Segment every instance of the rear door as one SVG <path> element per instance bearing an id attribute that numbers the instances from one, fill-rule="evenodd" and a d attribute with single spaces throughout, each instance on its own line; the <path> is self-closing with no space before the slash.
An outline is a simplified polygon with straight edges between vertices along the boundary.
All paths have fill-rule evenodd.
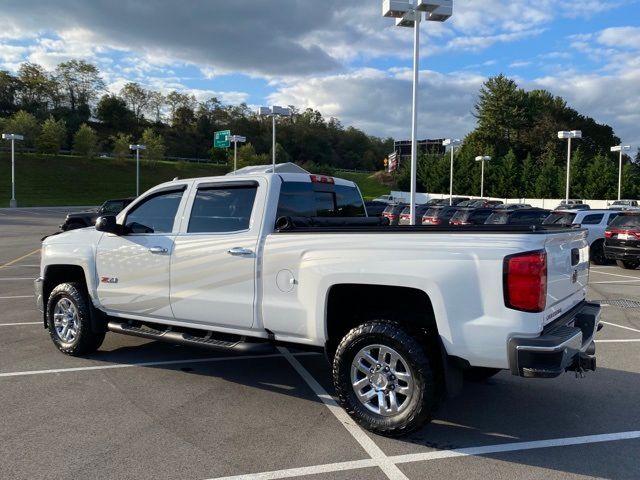
<path id="1" fill-rule="evenodd" d="M 248 329 L 253 326 L 256 283 L 256 254 L 266 200 L 267 184 L 265 179 L 258 178 L 250 180 L 229 180 L 199 183 L 192 189 L 186 213 L 175 242 L 174 252 L 171 259 L 171 306 L 177 320 L 208 326 Z"/>

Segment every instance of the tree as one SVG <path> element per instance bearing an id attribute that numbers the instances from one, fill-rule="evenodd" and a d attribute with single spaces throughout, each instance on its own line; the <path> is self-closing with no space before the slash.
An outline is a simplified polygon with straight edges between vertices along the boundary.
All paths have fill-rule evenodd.
<path id="1" fill-rule="evenodd" d="M 49 75 L 44 68 L 35 63 L 25 62 L 18 68 L 18 78 L 20 87 L 18 91 L 20 107 L 41 117 L 45 115 L 48 109 L 52 106 L 56 88 L 56 84 L 51 79 Z"/>
<path id="2" fill-rule="evenodd" d="M 104 95 L 97 104 L 96 113 L 97 118 L 109 128 L 113 130 L 119 129 L 128 130 L 132 130 L 136 122 L 132 111 L 127 106 L 126 102 L 122 99 L 114 95 Z"/>
<path id="3" fill-rule="evenodd" d="M 142 152 L 144 157 L 149 160 L 155 161 L 163 159 L 165 154 L 165 145 L 163 137 L 150 128 L 144 130 L 140 143 L 145 145 L 147 149 Z"/>
<path id="4" fill-rule="evenodd" d="M 98 140 L 96 132 L 94 129 L 83 123 L 74 135 L 73 144 L 73 148 L 74 152 L 80 155 L 91 158 L 97 153 Z"/>
<path id="5" fill-rule="evenodd" d="M 142 120 L 143 112 L 149 101 L 149 96 L 148 91 L 143 88 L 137 83 L 133 82 L 129 82 L 120 90 L 120 95 L 125 101 L 133 113 L 138 123 Z"/>
<path id="6" fill-rule="evenodd" d="M 0 69 L 0 116 L 8 116 L 14 113 L 17 107 L 17 92 L 20 86 L 17 78 L 6 71 Z"/>
<path id="7" fill-rule="evenodd" d="M 160 92 L 156 91 L 149 91 L 147 97 L 147 107 L 149 112 L 154 119 L 156 123 L 160 123 L 162 120 L 162 110 L 166 103 L 166 99 L 164 95 Z"/>
<path id="8" fill-rule="evenodd" d="M 34 115 L 23 110 L 20 110 L 13 115 L 5 124 L 5 130 L 9 133 L 19 134 L 24 136 L 24 141 L 20 142 L 25 148 L 30 148 L 34 147 L 40 133 L 40 126 Z"/>
<path id="9" fill-rule="evenodd" d="M 105 89 L 105 84 L 97 67 L 83 60 L 74 60 L 76 59 L 61 63 L 56 68 L 55 76 L 63 91 L 63 97 L 71 111 L 76 112 L 81 106 L 87 111 L 90 104 L 98 97 L 99 93 Z"/>
<path id="10" fill-rule="evenodd" d="M 534 190 L 536 198 L 558 198 L 560 194 L 560 189 L 557 180 L 560 176 L 560 171 L 555 162 L 555 152 L 552 144 L 549 144 L 545 153 L 540 162 L 540 166 L 535 184 Z"/>
<path id="11" fill-rule="evenodd" d="M 58 153 L 64 144 L 66 137 L 66 126 L 64 120 L 61 119 L 57 121 L 52 117 L 49 117 L 43 124 L 41 133 L 38 139 L 38 150 L 43 153 L 54 154 Z"/>
<path id="12" fill-rule="evenodd" d="M 535 196 L 535 184 L 537 176 L 537 166 L 531 154 L 529 153 L 522 164 L 520 186 L 520 192 L 518 197 L 523 198 Z"/>
<path id="13" fill-rule="evenodd" d="M 513 149 L 509 149 L 508 153 L 497 166 L 494 181 L 496 185 L 495 190 L 499 197 L 512 198 L 519 197 L 520 187 L 520 174 L 517 159 Z"/>
<path id="14" fill-rule="evenodd" d="M 617 198 L 617 169 L 612 160 L 603 154 L 597 154 L 590 163 L 586 171 L 586 178 L 584 190 L 584 194 L 585 198 L 595 198 L 610 199 Z"/>
<path id="15" fill-rule="evenodd" d="M 133 143 L 133 139 L 132 135 L 120 132 L 115 136 L 111 136 L 110 138 L 113 143 L 113 154 L 116 158 L 121 159 L 127 158 L 130 154 L 130 150 L 129 146 Z"/>

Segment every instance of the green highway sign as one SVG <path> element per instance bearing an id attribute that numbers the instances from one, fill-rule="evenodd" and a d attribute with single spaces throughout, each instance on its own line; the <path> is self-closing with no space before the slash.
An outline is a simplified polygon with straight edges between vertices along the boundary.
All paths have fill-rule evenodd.
<path id="1" fill-rule="evenodd" d="M 214 134 L 214 148 L 230 148 L 230 137 L 231 133 L 230 130 L 225 130 L 223 131 L 216 131 Z"/>

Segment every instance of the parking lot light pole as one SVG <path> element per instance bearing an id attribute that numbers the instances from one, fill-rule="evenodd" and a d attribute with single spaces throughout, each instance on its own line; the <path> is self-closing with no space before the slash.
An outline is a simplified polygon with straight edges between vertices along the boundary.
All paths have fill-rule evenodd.
<path id="1" fill-rule="evenodd" d="M 130 150 L 135 150 L 136 152 L 136 197 L 139 196 L 139 178 L 140 156 L 140 150 L 145 150 L 147 146 L 140 144 L 134 144 L 136 145 L 131 145 L 129 146 Z"/>
<path id="2" fill-rule="evenodd" d="M 486 161 L 490 161 L 492 158 L 491 156 L 478 156 L 474 159 L 481 162 L 481 193 L 480 197 L 484 199 L 484 165 Z"/>
<path id="3" fill-rule="evenodd" d="M 453 191 L 453 176 L 454 154 L 454 150 L 455 146 L 460 144 L 462 142 L 458 139 L 445 139 L 443 142 L 443 146 L 450 146 L 451 155 L 450 168 L 450 206 L 452 205 Z"/>
<path id="4" fill-rule="evenodd" d="M 272 106 L 270 107 L 260 107 L 258 110 L 258 115 L 272 118 L 272 161 L 273 171 L 275 174 L 276 156 L 276 117 L 282 117 L 291 116 L 291 110 L 288 108 L 277 106 Z"/>
<path id="5" fill-rule="evenodd" d="M 412 123 L 411 141 L 412 145 L 411 149 L 410 200 L 410 211 L 411 225 L 416 225 L 416 219 L 415 211 L 416 203 L 417 169 L 417 109 L 419 74 L 419 28 L 423 12 L 426 16 L 426 20 L 444 22 L 452 15 L 452 8 L 453 0 L 382 0 L 382 16 L 396 19 L 396 26 L 414 28 L 413 63 Z"/>
<path id="6" fill-rule="evenodd" d="M 630 145 L 617 145 L 619 146 L 614 146 L 610 148 L 611 152 L 619 152 L 619 161 L 618 196 L 618 200 L 621 200 L 621 192 L 622 170 L 622 162 L 623 152 L 630 149 Z"/>
<path id="7" fill-rule="evenodd" d="M 569 200 L 570 178 L 570 169 L 571 147 L 571 139 L 574 138 L 578 139 L 582 138 L 582 132 L 578 130 L 572 131 L 558 131 L 558 139 L 568 139 L 567 164 L 566 192 L 565 199 L 567 201 Z"/>
<path id="8" fill-rule="evenodd" d="M 15 196 L 15 140 L 20 141 L 24 140 L 24 136 L 17 134 L 2 134 L 2 139 L 11 141 L 11 180 L 12 184 L 11 191 L 10 208 L 17 208 L 17 202 Z"/>
<path id="9" fill-rule="evenodd" d="M 233 142 L 234 146 L 234 173 L 237 169 L 237 143 L 245 143 L 246 141 L 246 137 L 237 135 L 233 135 L 230 137 L 230 141 Z"/>

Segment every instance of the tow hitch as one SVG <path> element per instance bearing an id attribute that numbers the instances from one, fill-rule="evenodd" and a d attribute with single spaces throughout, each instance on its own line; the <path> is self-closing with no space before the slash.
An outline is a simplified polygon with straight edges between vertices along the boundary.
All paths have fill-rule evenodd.
<path id="1" fill-rule="evenodd" d="M 584 378 L 586 371 L 596 371 L 595 343 L 593 340 L 585 352 L 581 352 L 575 357 L 574 361 L 566 370 L 575 372 L 576 378 Z"/>

